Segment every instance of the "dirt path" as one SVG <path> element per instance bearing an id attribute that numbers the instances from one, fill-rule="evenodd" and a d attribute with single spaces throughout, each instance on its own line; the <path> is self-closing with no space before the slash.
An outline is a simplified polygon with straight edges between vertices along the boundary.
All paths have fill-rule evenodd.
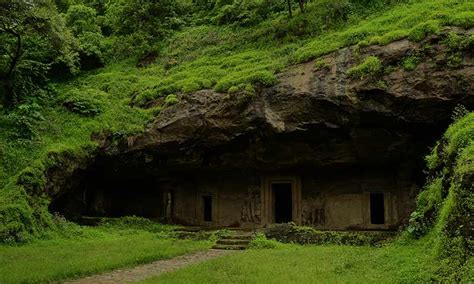
<path id="1" fill-rule="evenodd" d="M 210 249 L 212 250 L 203 251 L 191 254 L 180 256 L 170 259 L 156 261 L 151 263 L 134 267 L 115 270 L 107 273 L 91 276 L 76 280 L 70 281 L 64 283 L 78 283 L 82 284 L 91 283 L 119 283 L 132 282 L 141 280 L 162 274 L 163 273 L 173 271 L 186 266 L 204 261 L 231 253 L 236 251 L 216 250 Z"/>

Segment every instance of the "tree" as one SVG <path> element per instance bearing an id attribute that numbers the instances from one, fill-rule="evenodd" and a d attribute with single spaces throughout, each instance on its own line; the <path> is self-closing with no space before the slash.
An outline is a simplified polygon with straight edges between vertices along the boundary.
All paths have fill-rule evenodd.
<path id="1" fill-rule="evenodd" d="M 306 1 L 304 0 L 298 0 L 298 3 L 301 13 L 304 13 L 305 9 L 305 5 Z M 288 8 L 290 18 L 291 16 L 292 18 L 292 2 L 295 0 L 286 0 Z"/>
<path id="2" fill-rule="evenodd" d="M 294 0 L 287 0 L 288 9 L 289 13 L 289 17 L 292 17 L 292 1 Z"/>
<path id="3" fill-rule="evenodd" d="M 304 13 L 305 1 L 306 0 L 299 0 L 299 5 L 301 13 Z"/>
<path id="4" fill-rule="evenodd" d="M 81 69 L 88 70 L 98 67 L 102 67 L 104 62 L 102 52 L 104 48 L 103 45 L 104 38 L 97 22 L 96 10 L 81 4 L 69 6 L 66 16 L 66 24 L 72 31 L 78 42 L 78 49 L 80 57 L 80 61 Z"/>
<path id="5" fill-rule="evenodd" d="M 115 54 L 128 57 L 134 56 L 143 58 L 155 52 L 161 40 L 167 35 L 183 26 L 185 22 L 183 16 L 193 11 L 187 0 L 162 0 L 158 1 L 154 0 L 117 0 L 110 2 L 107 6 L 104 19 L 104 25 L 110 28 L 115 42 L 114 48 L 116 49 Z"/>
<path id="6" fill-rule="evenodd" d="M 51 1 L 3 0 L 0 4 L 0 98 L 4 106 L 10 107 L 28 94 L 34 94 L 46 81 L 46 75 L 51 64 L 61 61 L 73 69 L 76 63 L 74 54 L 69 47 L 72 42 L 72 38 L 65 28 L 64 22 Z"/>

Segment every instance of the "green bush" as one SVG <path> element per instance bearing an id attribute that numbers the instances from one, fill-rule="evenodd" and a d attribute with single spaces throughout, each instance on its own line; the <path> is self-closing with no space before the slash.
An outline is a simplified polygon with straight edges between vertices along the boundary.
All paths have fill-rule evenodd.
<path id="1" fill-rule="evenodd" d="M 33 211 L 29 205 L 27 195 L 22 188 L 10 185 L 8 187 L 1 190 L 0 193 L 0 243 L 5 243 L 10 244 L 27 241 L 35 228 L 35 224 L 33 218 Z"/>
<path id="2" fill-rule="evenodd" d="M 450 25 L 462 27 L 466 29 L 470 28 L 474 26 L 474 13 L 471 9 L 471 11 L 467 11 L 461 12 L 451 15 L 450 16 L 448 21 Z"/>
<path id="3" fill-rule="evenodd" d="M 77 89 L 73 89 L 65 95 L 61 104 L 71 112 L 87 116 L 94 116 L 99 114 L 104 110 L 100 98 L 104 95 L 93 89 L 91 89 L 80 91 Z"/>
<path id="4" fill-rule="evenodd" d="M 421 58 L 417 56 L 408 56 L 402 61 L 402 65 L 405 70 L 410 71 L 414 70 L 417 67 L 421 60 Z"/>
<path id="5" fill-rule="evenodd" d="M 171 105 L 176 104 L 180 101 L 179 100 L 175 94 L 172 94 L 168 95 L 165 99 L 165 104 L 167 105 Z"/>
<path id="6" fill-rule="evenodd" d="M 161 224 L 146 218 L 134 216 L 125 216 L 127 217 L 113 218 L 103 218 L 99 224 L 101 226 L 107 228 L 111 228 L 125 230 L 142 230 L 151 232 L 156 233 L 163 233 L 168 236 L 173 236 L 174 232 L 175 226 Z"/>
<path id="7" fill-rule="evenodd" d="M 419 195 L 415 212 L 411 216 L 408 231 L 415 237 L 420 237 L 431 231 L 434 239 L 434 250 L 441 263 L 437 270 L 435 280 L 441 282 L 460 282 L 473 256 L 472 247 L 473 237 L 470 231 L 471 214 L 474 210 L 474 113 L 470 113 L 461 118 L 456 116 L 456 121 L 450 126 L 427 159 L 431 182 L 427 185 Z"/>
<path id="8" fill-rule="evenodd" d="M 296 243 L 305 245 L 308 244 L 329 244 L 346 245 L 363 246 L 367 245 L 376 246 L 381 244 L 394 237 L 394 234 L 389 232 L 358 232 L 319 231 L 311 227 L 303 226 L 298 226 L 293 223 L 279 225 L 265 230 L 265 234 L 267 238 L 274 239 L 283 243 Z"/>
<path id="9" fill-rule="evenodd" d="M 321 59 L 315 62 L 315 69 L 316 71 L 324 69 L 331 67 L 330 66 L 325 60 Z"/>
<path id="10" fill-rule="evenodd" d="M 429 35 L 432 34 L 437 33 L 441 30 L 441 26 L 439 21 L 435 20 L 430 20 L 432 21 L 427 21 L 419 24 L 412 28 L 409 33 L 408 36 L 409 39 L 418 42 L 424 39 Z"/>
<path id="11" fill-rule="evenodd" d="M 407 229 L 409 233 L 417 237 L 420 237 L 426 234 L 431 228 L 436 219 L 439 208 L 441 206 L 446 194 L 443 191 L 442 178 L 436 178 L 427 185 L 422 192 L 418 195 L 417 200 L 417 208 L 410 216 L 409 225 Z"/>
<path id="12" fill-rule="evenodd" d="M 260 233 L 258 233 L 251 241 L 249 244 L 249 248 L 252 249 L 274 249 L 279 247 L 280 243 L 274 240 L 268 240 L 265 235 L 266 234 Z"/>
<path id="13" fill-rule="evenodd" d="M 248 83 L 255 84 L 259 84 L 263 86 L 270 86 L 276 83 L 276 77 L 272 72 L 268 71 L 259 71 L 259 68 L 253 69 L 237 72 L 227 76 L 221 79 L 216 85 L 214 89 L 218 92 L 227 92 L 231 87 L 242 84 Z"/>
<path id="14" fill-rule="evenodd" d="M 37 137 L 39 134 L 37 128 L 38 124 L 45 119 L 41 112 L 42 108 L 36 103 L 29 104 L 22 104 L 18 106 L 14 109 L 9 112 L 6 117 L 6 123 L 12 125 L 15 131 L 11 134 L 16 138 L 31 139 Z"/>
<path id="15" fill-rule="evenodd" d="M 374 77 L 381 74 L 383 70 L 383 67 L 381 62 L 377 57 L 373 56 L 368 56 L 364 61 L 364 62 L 357 66 L 350 68 L 347 72 L 348 76 L 354 79 L 358 79 L 360 80 L 369 77 Z"/>

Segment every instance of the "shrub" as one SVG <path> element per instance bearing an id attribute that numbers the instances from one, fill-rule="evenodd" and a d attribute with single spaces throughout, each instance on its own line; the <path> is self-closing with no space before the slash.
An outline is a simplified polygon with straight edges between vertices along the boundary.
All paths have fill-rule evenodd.
<path id="1" fill-rule="evenodd" d="M 436 178 L 426 186 L 424 190 L 418 195 L 417 200 L 417 209 L 411 214 L 409 222 L 408 231 L 415 236 L 419 237 L 425 234 L 431 227 L 434 222 L 438 210 L 445 196 L 443 192 L 442 178 Z"/>
<path id="2" fill-rule="evenodd" d="M 464 268 L 472 257 L 472 245 L 473 239 L 470 229 L 471 215 L 474 210 L 474 129 L 474 113 L 470 113 L 461 118 L 455 115 L 456 120 L 448 129 L 431 153 L 427 158 L 430 182 L 419 195 L 415 212 L 411 216 L 408 231 L 415 237 L 421 237 L 431 230 L 434 237 L 434 251 L 441 263 L 437 270 L 435 280 L 441 282 L 460 282 L 463 273 L 468 267 Z"/>
<path id="3" fill-rule="evenodd" d="M 321 59 L 315 62 L 315 69 L 316 71 L 324 69 L 331 67 L 330 66 L 325 60 Z"/>
<path id="4" fill-rule="evenodd" d="M 254 70 L 250 69 L 251 70 L 246 70 L 229 75 L 220 80 L 216 85 L 214 89 L 218 92 L 226 92 L 233 86 L 239 85 L 245 83 L 255 84 L 259 84 L 265 86 L 270 86 L 276 83 L 277 81 L 276 77 L 272 72 L 264 70 L 260 71 L 258 69 Z"/>
<path id="5" fill-rule="evenodd" d="M 454 109 L 452 114 L 451 119 L 455 122 L 461 119 L 469 114 L 469 112 L 464 105 L 460 104 L 458 104 Z"/>
<path id="6" fill-rule="evenodd" d="M 200 84 L 194 81 L 189 81 L 191 82 L 185 82 L 182 87 L 181 89 L 182 93 L 187 94 L 195 92 L 201 89 L 201 88 Z"/>
<path id="7" fill-rule="evenodd" d="M 347 232 L 325 231 L 319 231 L 311 227 L 302 226 L 298 226 L 293 223 L 279 225 L 265 230 L 266 237 L 277 240 L 284 243 L 313 244 L 327 244 L 350 245 L 378 245 L 395 236 L 393 233 L 379 232 Z"/>
<path id="8" fill-rule="evenodd" d="M 443 43 L 447 45 L 448 49 L 446 53 L 446 58 L 448 67 L 455 68 L 459 67 L 462 63 L 463 59 L 463 51 L 468 49 L 474 46 L 474 36 L 462 36 L 452 32 L 443 40 Z"/>
<path id="9" fill-rule="evenodd" d="M 111 228 L 125 230 L 142 230 L 151 232 L 156 233 L 166 233 L 170 236 L 172 236 L 176 227 L 171 225 L 166 225 L 155 222 L 149 219 L 135 216 L 125 216 L 127 217 L 113 218 L 103 218 L 100 223 L 100 226 L 107 228 Z"/>
<path id="10" fill-rule="evenodd" d="M 457 68 L 461 66 L 463 59 L 462 54 L 458 53 L 456 53 L 454 54 L 448 55 L 446 59 L 447 59 L 447 66 L 451 68 Z"/>
<path id="11" fill-rule="evenodd" d="M 36 103 L 32 103 L 30 104 L 22 104 L 16 107 L 14 110 L 10 111 L 6 117 L 6 121 L 14 127 L 15 131 L 13 135 L 17 138 L 32 139 L 38 135 L 37 124 L 45 119 L 41 113 L 41 107 Z"/>
<path id="12" fill-rule="evenodd" d="M 428 35 L 436 33 L 440 31 L 441 27 L 439 21 L 435 20 L 431 20 L 419 24 L 412 28 L 409 33 L 408 37 L 410 40 L 418 42 L 426 38 Z"/>
<path id="13" fill-rule="evenodd" d="M 265 235 L 266 234 L 260 233 L 258 233 L 252 240 L 249 245 L 249 248 L 252 249 L 274 249 L 280 246 L 280 243 L 274 240 L 268 240 Z"/>
<path id="14" fill-rule="evenodd" d="M 77 89 L 74 89 L 69 92 L 66 95 L 63 99 L 62 105 L 66 107 L 70 111 L 81 115 L 90 116 L 94 116 L 100 114 L 103 110 L 102 102 L 97 98 L 103 95 L 95 89 L 89 89 L 81 92 Z"/>
<path id="15" fill-rule="evenodd" d="M 357 66 L 350 68 L 347 72 L 348 76 L 354 79 L 363 79 L 367 77 L 376 76 L 382 73 L 383 67 L 381 62 L 377 57 L 373 56 L 368 56 L 364 61 L 364 62 Z"/>
<path id="16" fill-rule="evenodd" d="M 165 99 L 165 104 L 167 105 L 171 105 L 176 104 L 180 101 L 179 100 L 175 94 L 172 94 L 168 95 Z"/>
<path id="17" fill-rule="evenodd" d="M 421 59 L 417 56 L 408 56 L 402 61 L 402 65 L 405 70 L 410 71 L 415 70 L 418 65 Z"/>
<path id="18" fill-rule="evenodd" d="M 0 243 L 4 243 L 11 244 L 26 241 L 31 233 L 35 226 L 33 218 L 33 212 L 27 201 L 27 194 L 19 187 L 10 185 L 9 187 L 0 190 Z"/>
<path id="19" fill-rule="evenodd" d="M 467 29 L 473 27 L 474 27 L 474 12 L 472 11 L 466 11 L 464 12 L 456 13 L 450 16 L 448 21 L 450 25 L 463 27 L 463 28 Z"/>

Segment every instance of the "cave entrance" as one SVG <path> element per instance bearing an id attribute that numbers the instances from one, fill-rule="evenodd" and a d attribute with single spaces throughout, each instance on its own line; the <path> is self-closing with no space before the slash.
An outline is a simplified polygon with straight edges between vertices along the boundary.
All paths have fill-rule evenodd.
<path id="1" fill-rule="evenodd" d="M 203 220 L 206 222 L 212 222 L 213 220 L 212 215 L 212 196 L 203 196 Z"/>
<path id="2" fill-rule="evenodd" d="M 370 212 L 371 224 L 376 224 L 380 225 L 385 224 L 385 213 L 384 198 L 384 194 L 382 193 L 371 193 L 370 196 Z"/>
<path id="3" fill-rule="evenodd" d="M 292 183 L 272 183 L 272 189 L 274 205 L 274 217 L 275 223 L 287 223 L 292 221 L 293 219 L 292 213 L 293 209 L 292 190 Z"/>
<path id="4" fill-rule="evenodd" d="M 135 216 L 156 219 L 162 221 L 170 221 L 173 208 L 173 181 L 166 177 L 158 176 L 144 164 L 136 163 L 129 163 L 121 159 L 113 159 L 97 158 L 88 168 L 75 172 L 64 191 L 54 197 L 49 207 L 50 212 L 56 212 L 71 220 L 79 222 L 88 222 L 97 218 L 106 217 L 113 218 L 127 216 Z"/>

